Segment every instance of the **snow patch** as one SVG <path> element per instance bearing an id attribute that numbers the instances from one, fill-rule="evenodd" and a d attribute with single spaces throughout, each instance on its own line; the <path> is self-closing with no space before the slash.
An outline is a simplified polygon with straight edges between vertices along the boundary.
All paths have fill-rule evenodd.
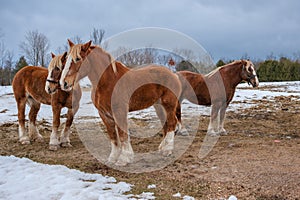
<path id="1" fill-rule="evenodd" d="M 0 156 L 0 193 L 2 199 L 11 200 L 16 200 L 20 199 L 25 200 L 46 200 L 50 199 L 71 200 L 85 199 L 88 200 L 98 200 L 108 199 L 112 200 L 135 199 L 142 199 L 149 200 L 155 198 L 153 193 L 145 192 L 139 195 L 125 194 L 123 193 L 131 191 L 132 185 L 124 182 L 117 182 L 115 178 L 101 175 L 102 174 L 91 174 L 68 168 L 61 165 L 52 165 L 37 163 L 27 158 L 18 158 L 14 156 Z"/>

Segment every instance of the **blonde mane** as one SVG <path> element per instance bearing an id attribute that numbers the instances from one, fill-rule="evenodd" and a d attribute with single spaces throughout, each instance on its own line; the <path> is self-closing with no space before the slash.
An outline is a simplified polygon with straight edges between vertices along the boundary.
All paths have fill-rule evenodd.
<path id="1" fill-rule="evenodd" d="M 63 59 L 61 59 L 63 55 L 57 55 L 59 56 L 55 56 L 54 59 L 53 57 L 50 63 L 49 64 L 48 69 L 51 70 L 55 68 L 56 67 L 58 67 L 61 71 L 62 69 L 62 62 L 61 60 Z"/>
<path id="2" fill-rule="evenodd" d="M 217 68 L 205 75 L 205 77 L 209 77 L 208 78 L 215 74 L 216 72 L 220 70 L 221 67 L 217 67 Z"/>
<path id="3" fill-rule="evenodd" d="M 228 66 L 235 65 L 238 63 L 241 63 L 243 61 L 241 60 L 237 60 L 235 61 L 234 61 L 225 65 L 218 67 L 212 71 L 205 75 L 205 77 L 210 77 L 215 74 L 215 73 L 223 68 Z"/>
<path id="4" fill-rule="evenodd" d="M 82 59 L 82 57 L 80 55 L 82 44 L 76 44 L 78 45 L 74 45 L 70 50 L 69 55 L 71 55 L 72 60 L 75 62 L 76 62 L 76 58 L 78 58 Z M 98 46 L 91 46 L 91 48 L 99 48 L 103 53 L 107 55 L 112 66 L 113 71 L 116 75 L 117 71 L 116 64 L 115 65 L 115 60 L 111 54 L 110 54 L 106 51 L 100 47 Z"/>
<path id="5" fill-rule="evenodd" d="M 112 55 L 110 54 L 102 48 L 98 46 L 95 47 L 99 47 L 97 48 L 101 49 L 102 52 L 107 55 L 109 59 L 114 73 L 116 74 L 117 72 L 117 70 L 115 62 L 116 62 Z"/>
<path id="6" fill-rule="evenodd" d="M 80 54 L 81 49 L 82 45 L 83 44 L 79 44 L 75 45 L 70 49 L 69 56 L 70 54 L 72 59 L 75 63 L 76 62 L 76 58 L 80 58 L 80 59 L 82 58 Z"/>

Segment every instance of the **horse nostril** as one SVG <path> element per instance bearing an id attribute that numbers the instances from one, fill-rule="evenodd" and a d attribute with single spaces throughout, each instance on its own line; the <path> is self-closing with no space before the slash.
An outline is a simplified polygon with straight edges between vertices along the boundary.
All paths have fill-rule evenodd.
<path id="1" fill-rule="evenodd" d="M 67 82 L 64 82 L 64 87 L 66 90 L 67 86 Z"/>
<path id="2" fill-rule="evenodd" d="M 51 89 L 49 87 L 48 89 L 48 93 L 50 94 L 51 93 Z"/>

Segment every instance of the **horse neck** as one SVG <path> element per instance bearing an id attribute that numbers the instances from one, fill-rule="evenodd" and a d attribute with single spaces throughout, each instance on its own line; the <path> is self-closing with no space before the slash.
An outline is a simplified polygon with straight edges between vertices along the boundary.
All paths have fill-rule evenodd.
<path id="1" fill-rule="evenodd" d="M 96 47 L 89 55 L 87 64 L 89 69 L 89 71 L 87 75 L 92 84 L 93 88 L 96 88 L 97 85 L 104 72 L 109 74 L 111 77 L 115 76 L 115 73 L 111 64 L 114 62 L 111 58 L 110 54 L 109 54 L 103 50 L 99 47 Z"/>
<path id="2" fill-rule="evenodd" d="M 229 84 L 231 88 L 236 88 L 237 85 L 242 81 L 241 74 L 242 67 L 240 66 L 235 66 L 238 64 L 230 64 L 226 66 L 220 68 L 220 73 L 221 73 L 224 80 L 222 81 L 226 82 L 225 81 Z"/>

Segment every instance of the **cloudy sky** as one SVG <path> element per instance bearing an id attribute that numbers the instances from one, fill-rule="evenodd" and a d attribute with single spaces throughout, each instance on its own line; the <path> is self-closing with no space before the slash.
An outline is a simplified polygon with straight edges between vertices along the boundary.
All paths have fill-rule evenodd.
<path id="1" fill-rule="evenodd" d="M 221 58 L 230 59 L 239 59 L 246 54 L 252 59 L 264 59 L 272 53 L 276 56 L 292 56 L 296 53 L 300 54 L 300 1 L 296 0 L 204 0 L 153 0 L 148 1 L 136 0 L 61 0 L 42 1 L 38 0 L 0 0 L 0 25 L 1 31 L 4 35 L 2 39 L 6 47 L 17 55 L 21 55 L 19 45 L 24 39 L 26 32 L 33 30 L 37 30 L 47 36 L 51 44 L 50 50 L 55 52 L 58 47 L 66 43 L 66 38 L 71 38 L 78 35 L 84 40 L 89 40 L 89 36 L 93 28 L 104 29 L 106 38 L 127 30 L 144 27 L 161 27 L 176 30 L 189 36 L 202 45 L 211 55 L 215 61 Z"/>

